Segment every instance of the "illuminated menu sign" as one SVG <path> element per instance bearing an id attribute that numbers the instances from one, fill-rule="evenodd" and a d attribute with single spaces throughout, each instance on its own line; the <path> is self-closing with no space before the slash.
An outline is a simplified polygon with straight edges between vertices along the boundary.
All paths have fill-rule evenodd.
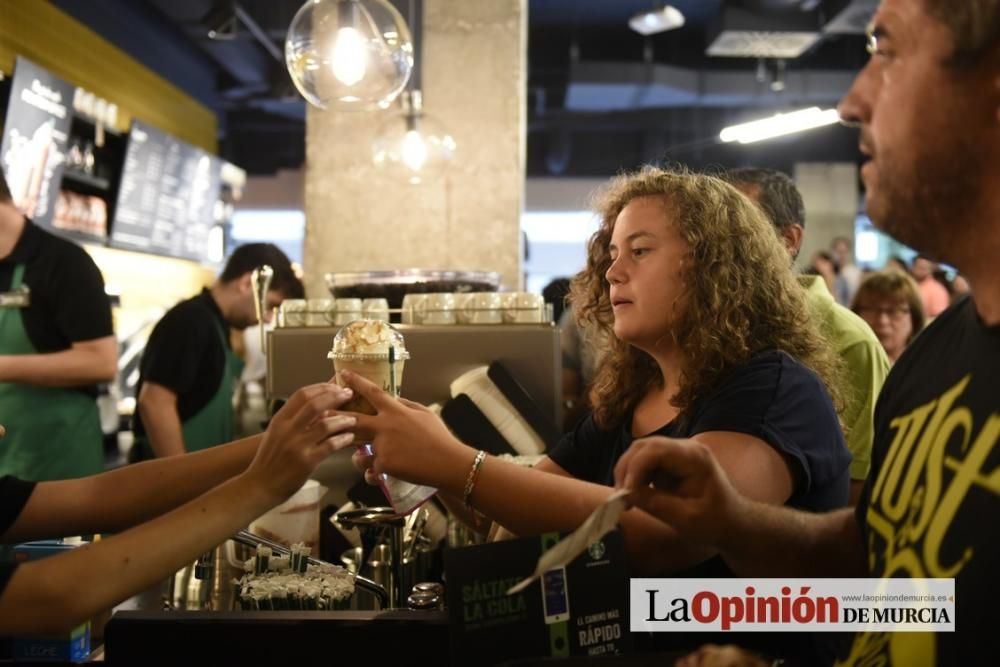
<path id="1" fill-rule="evenodd" d="M 203 150 L 185 143 L 149 125 L 136 121 L 131 128 L 112 229 L 111 244 L 117 247 L 200 261 L 207 259 L 209 233 L 214 224 L 214 206 L 219 196 L 220 186 L 221 160 Z"/>

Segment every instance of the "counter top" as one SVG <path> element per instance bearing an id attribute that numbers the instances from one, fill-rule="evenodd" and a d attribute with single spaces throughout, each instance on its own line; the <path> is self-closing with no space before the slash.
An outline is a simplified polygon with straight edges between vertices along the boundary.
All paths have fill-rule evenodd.
<path id="1" fill-rule="evenodd" d="M 252 611 L 222 612 L 133 610 L 116 612 L 105 630 L 105 660 L 108 665 L 177 665 L 193 663 L 228 664 L 258 664 L 262 661 L 281 661 L 277 663 L 329 664 L 331 656 L 371 656 L 381 663 L 445 665 L 449 663 L 448 618 L 446 612 L 401 610 L 383 611 Z"/>

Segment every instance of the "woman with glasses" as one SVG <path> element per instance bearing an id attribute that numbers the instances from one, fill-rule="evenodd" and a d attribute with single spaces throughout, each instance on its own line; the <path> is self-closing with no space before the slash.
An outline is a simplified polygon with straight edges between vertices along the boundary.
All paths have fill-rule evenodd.
<path id="1" fill-rule="evenodd" d="M 884 348 L 891 363 L 895 363 L 903 351 L 924 326 L 925 318 L 919 290 L 914 280 L 909 276 L 897 271 L 886 271 L 871 274 L 862 281 L 851 308 L 870 325 Z"/>

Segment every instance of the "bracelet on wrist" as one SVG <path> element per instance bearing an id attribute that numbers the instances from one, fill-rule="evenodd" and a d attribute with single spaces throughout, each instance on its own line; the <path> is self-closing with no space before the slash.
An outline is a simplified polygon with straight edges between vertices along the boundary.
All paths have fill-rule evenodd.
<path id="1" fill-rule="evenodd" d="M 483 462 L 487 456 L 485 450 L 479 450 L 476 454 L 466 480 L 463 492 L 463 501 L 467 509 L 472 510 L 470 498 L 478 479 Z"/>

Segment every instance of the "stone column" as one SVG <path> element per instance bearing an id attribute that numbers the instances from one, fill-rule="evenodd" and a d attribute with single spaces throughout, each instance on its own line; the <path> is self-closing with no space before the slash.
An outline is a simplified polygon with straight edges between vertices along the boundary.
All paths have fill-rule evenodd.
<path id="1" fill-rule="evenodd" d="M 800 267 L 808 266 L 814 253 L 820 250 L 829 250 L 833 239 L 841 235 L 853 240 L 855 222 L 859 209 L 858 174 L 856 165 L 852 163 L 796 163 L 794 170 L 794 180 L 803 197 L 806 211 L 806 226 L 798 261 Z"/>
<path id="2" fill-rule="evenodd" d="M 386 179 L 371 161 L 371 145 L 378 127 L 399 111 L 398 106 L 383 112 L 344 113 L 307 108 L 305 193 L 306 226 L 304 264 L 307 294 L 314 298 L 328 295 L 323 277 L 326 272 L 416 268 L 500 271 L 504 285 L 516 290 L 522 285 L 520 220 L 525 176 L 527 0 L 492 0 L 483 3 L 464 0 L 425 0 L 422 77 L 425 111 L 442 122 L 457 142 L 457 152 L 447 176 L 415 186 Z"/>

